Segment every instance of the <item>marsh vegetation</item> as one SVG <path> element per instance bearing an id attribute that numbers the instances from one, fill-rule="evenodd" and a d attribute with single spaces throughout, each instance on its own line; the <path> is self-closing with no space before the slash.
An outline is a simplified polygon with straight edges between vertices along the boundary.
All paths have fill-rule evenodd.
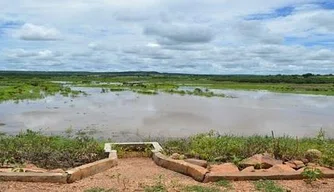
<path id="1" fill-rule="evenodd" d="M 202 96 L 209 97 L 225 97 L 225 94 L 216 94 L 209 89 L 229 89 L 252 90 L 266 90 L 275 92 L 313 94 L 328 95 L 334 95 L 334 76 L 330 74 L 328 75 L 316 75 L 312 74 L 296 75 L 271 75 L 267 76 L 245 75 L 205 75 L 175 74 L 148 72 L 95 73 L 83 72 L 12 72 L 0 71 L 0 101 L 11 100 L 18 101 L 24 99 L 38 99 L 50 95 L 60 94 L 66 96 L 75 96 L 85 93 L 78 91 L 71 90 L 71 86 L 82 87 L 99 87 L 106 91 L 124 91 L 128 90 L 143 94 L 156 94 L 160 92 L 164 92 L 173 94 Z M 187 86 L 197 88 L 192 91 L 179 90 L 179 86 Z"/>

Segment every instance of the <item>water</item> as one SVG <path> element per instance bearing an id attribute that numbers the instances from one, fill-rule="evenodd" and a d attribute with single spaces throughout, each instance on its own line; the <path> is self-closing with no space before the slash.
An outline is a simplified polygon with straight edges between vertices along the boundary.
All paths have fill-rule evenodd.
<path id="1" fill-rule="evenodd" d="M 228 133 L 241 135 L 268 134 L 274 131 L 276 135 L 307 136 L 315 136 L 322 127 L 329 137 L 334 137 L 334 97 L 306 95 L 272 93 L 265 91 L 246 91 L 226 90 L 222 92 L 238 98 L 210 98 L 194 96 L 183 96 L 160 93 L 159 95 L 140 95 L 130 92 L 120 92 L 100 93 L 101 89 L 97 88 L 79 88 L 91 95 L 74 98 L 63 97 L 58 95 L 35 101 L 25 101 L 18 104 L 7 102 L 0 104 L 0 122 L 5 124 L 0 127 L 0 131 L 12 134 L 28 128 L 34 130 L 42 129 L 46 132 L 55 133 L 61 133 L 70 127 L 74 129 L 83 129 L 87 127 L 98 130 L 97 136 L 113 139 L 117 141 L 139 141 L 149 137 L 183 137 L 215 129 L 221 133 Z"/>

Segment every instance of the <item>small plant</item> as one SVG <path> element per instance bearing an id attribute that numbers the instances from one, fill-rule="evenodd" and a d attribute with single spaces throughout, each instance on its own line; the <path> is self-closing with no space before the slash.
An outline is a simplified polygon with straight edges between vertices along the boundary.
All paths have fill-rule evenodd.
<path id="1" fill-rule="evenodd" d="M 233 165 L 234 163 L 236 166 L 240 166 L 239 165 L 242 160 L 242 158 L 240 158 L 235 155 L 233 155 L 232 158 Z"/>
<path id="2" fill-rule="evenodd" d="M 281 187 L 275 184 L 276 183 L 270 180 L 261 180 L 254 182 L 254 183 L 256 190 L 263 192 L 282 192 L 287 191 L 285 190 Z"/>
<path id="3" fill-rule="evenodd" d="M 221 191 L 217 188 L 213 187 L 208 187 L 196 185 L 191 185 L 193 186 L 186 186 L 183 191 L 186 192 L 219 192 Z"/>
<path id="4" fill-rule="evenodd" d="M 93 187 L 95 188 L 91 188 L 83 191 L 86 192 L 117 192 L 118 190 L 114 188 L 108 189 L 106 189 L 98 187 Z"/>
<path id="5" fill-rule="evenodd" d="M 317 168 L 306 167 L 301 174 L 306 178 L 305 181 L 306 183 L 310 184 L 315 181 L 321 178 L 322 174 L 321 170 Z"/>
<path id="6" fill-rule="evenodd" d="M 145 192 L 166 192 L 168 191 L 165 185 L 162 181 L 162 175 L 159 175 L 158 179 L 154 185 L 150 186 L 146 186 L 144 189 Z"/>
<path id="7" fill-rule="evenodd" d="M 232 189 L 233 187 L 230 181 L 224 179 L 220 180 L 214 183 L 218 186 L 221 186 L 227 188 L 228 189 Z"/>

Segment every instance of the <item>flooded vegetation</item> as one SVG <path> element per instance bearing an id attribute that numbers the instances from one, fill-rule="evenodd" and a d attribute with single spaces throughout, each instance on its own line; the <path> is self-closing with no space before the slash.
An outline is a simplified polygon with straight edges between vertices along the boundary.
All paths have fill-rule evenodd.
<path id="1" fill-rule="evenodd" d="M 225 93 L 217 93 L 212 91 L 212 89 L 225 90 L 223 89 L 246 90 L 265 90 L 274 92 L 308 94 L 327 95 L 334 95 L 334 76 L 330 74 L 328 75 L 315 75 L 311 74 L 297 75 L 269 75 L 265 76 L 245 75 L 199 75 L 177 74 L 171 74 L 151 72 L 94 73 L 84 72 L 8 72 L 2 71 L 0 74 L 0 101 L 13 100 L 19 101 L 25 99 L 39 99 L 50 95 L 54 95 L 58 93 L 64 96 L 75 96 L 86 93 L 76 90 L 72 90 L 71 87 L 98 87 L 103 90 L 100 92 L 113 91 L 131 91 L 143 94 L 156 94 L 160 92 L 184 95 L 191 95 L 211 97 L 225 97 Z M 182 87 L 192 87 L 192 90 L 184 90 L 179 88 Z"/>
<path id="2" fill-rule="evenodd" d="M 268 76 L 264 77 L 260 76 L 208 76 L 149 73 L 69 73 L 39 73 L 1 72 L 1 84 L 0 97 L 2 101 L 0 113 L 1 132 L 16 134 L 22 130 L 29 129 L 36 131 L 41 129 L 49 133 L 60 133 L 70 127 L 76 130 L 91 128 L 98 130 L 97 136 L 111 138 L 117 141 L 125 141 L 142 140 L 149 137 L 164 137 L 168 138 L 185 137 L 197 133 L 201 133 L 215 130 L 221 133 L 231 133 L 237 135 L 249 136 L 256 134 L 265 135 L 273 131 L 278 135 L 287 135 L 303 137 L 314 137 L 321 127 L 329 137 L 334 137 L 334 126 L 332 118 L 334 114 L 334 97 L 329 96 L 277 93 L 261 90 L 238 90 L 243 83 L 238 81 L 255 81 L 246 83 L 258 88 L 270 85 L 266 82 L 281 80 L 287 83 L 275 83 L 272 87 L 288 86 L 290 82 L 295 82 L 294 86 L 306 86 L 306 84 L 297 84 L 302 77 L 308 83 L 313 82 L 317 86 L 330 87 L 333 80 L 332 76 Z M 227 84 L 226 79 L 230 80 L 229 86 L 236 85 L 233 89 L 223 89 L 222 87 Z M 257 87 L 260 81 L 264 81 L 261 86 Z M 331 94 L 331 88 L 325 92 Z"/>

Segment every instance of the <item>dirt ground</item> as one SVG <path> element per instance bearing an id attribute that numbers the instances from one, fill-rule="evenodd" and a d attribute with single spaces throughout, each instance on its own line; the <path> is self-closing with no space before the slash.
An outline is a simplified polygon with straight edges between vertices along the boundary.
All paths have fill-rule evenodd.
<path id="1" fill-rule="evenodd" d="M 58 192 L 82 192 L 89 189 L 96 188 L 113 189 L 110 191 L 126 191 L 124 192 L 142 191 L 149 186 L 153 186 L 161 183 L 168 188 L 168 191 L 182 191 L 187 186 L 192 186 L 194 185 L 199 186 L 214 187 L 218 188 L 222 191 L 256 191 L 252 182 L 246 181 L 231 182 L 231 187 L 227 189 L 227 188 L 213 184 L 214 183 L 205 184 L 194 181 L 192 178 L 176 173 L 158 166 L 149 158 L 131 158 L 127 159 L 119 159 L 119 165 L 109 170 L 70 184 L 31 183 L 9 182 L 0 182 L 0 192 L 27 192 L 25 191 L 33 192 L 37 191 Z M 322 179 L 311 185 L 301 180 L 293 181 L 275 181 L 277 185 L 281 186 L 288 191 L 307 192 L 330 192 L 334 191 L 334 179 Z"/>

